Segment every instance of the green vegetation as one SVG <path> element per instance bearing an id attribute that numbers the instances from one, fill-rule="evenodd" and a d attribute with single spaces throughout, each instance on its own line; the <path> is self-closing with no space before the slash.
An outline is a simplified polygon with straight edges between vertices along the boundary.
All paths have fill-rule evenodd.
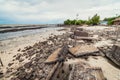
<path id="1" fill-rule="evenodd" d="M 67 25 L 85 25 L 83 24 L 92 25 L 98 25 L 100 22 L 100 15 L 99 17 L 96 13 L 92 18 L 90 18 L 87 20 L 72 20 L 68 19 L 64 21 L 64 24 Z"/>
<path id="2" fill-rule="evenodd" d="M 102 21 L 107 21 L 108 23 L 106 24 L 110 25 L 113 25 L 113 20 L 115 20 L 115 19 L 120 17 L 120 14 L 119 16 L 106 18 Z"/>

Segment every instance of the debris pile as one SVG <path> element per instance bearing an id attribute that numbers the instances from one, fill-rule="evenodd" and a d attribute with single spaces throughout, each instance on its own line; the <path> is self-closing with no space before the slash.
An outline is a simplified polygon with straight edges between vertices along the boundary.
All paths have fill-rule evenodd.
<path id="1" fill-rule="evenodd" d="M 118 45 L 114 45 L 111 47 L 106 47 L 108 48 L 102 47 L 104 48 L 99 48 L 106 56 L 108 58 L 112 61 L 117 65 L 120 67 L 120 46 Z"/>
<path id="2" fill-rule="evenodd" d="M 10 74 L 9 75 L 4 77 L 14 76 L 10 79 L 13 80 L 105 80 L 105 78 L 104 76 L 101 68 L 95 67 L 90 66 L 88 63 L 81 62 L 75 63 L 68 63 L 66 62 L 70 59 L 81 58 L 85 59 L 86 57 L 93 56 L 102 56 L 100 51 L 104 49 L 102 48 L 98 48 L 94 46 L 92 42 L 88 42 L 93 40 L 93 37 L 90 36 L 88 32 L 85 31 L 81 28 L 80 28 L 75 31 L 74 31 L 72 35 L 68 33 L 62 35 L 51 37 L 46 41 L 37 43 L 32 46 L 25 47 L 24 50 L 18 49 L 19 53 L 14 56 L 13 62 L 9 63 L 8 66 L 6 74 L 6 75 Z M 114 46 L 110 49 L 105 51 L 103 51 L 107 57 L 108 57 L 114 62 L 119 65 L 120 65 L 120 55 L 118 54 L 120 49 L 119 47 Z M 14 62 L 18 62 L 18 64 L 21 64 L 20 67 L 14 68 L 13 65 L 17 64 Z M 78 38 L 84 42 L 82 44 L 76 41 Z M 85 43 L 86 39 L 88 41 Z M 70 38 L 71 37 L 73 38 Z M 113 51 L 110 51 L 111 50 Z"/>
<path id="3" fill-rule="evenodd" d="M 92 45 L 77 45 L 77 46 L 70 48 L 69 51 L 73 56 L 78 57 L 83 56 L 94 55 L 99 55 L 99 51 L 97 48 Z M 97 54 L 97 53 L 98 53 L 98 54 Z"/>
<path id="4" fill-rule="evenodd" d="M 105 80 L 105 78 L 101 69 L 102 68 L 94 68 L 89 66 L 88 64 L 84 63 L 77 63 L 79 64 L 74 64 L 71 72 L 69 78 L 69 80 Z"/>

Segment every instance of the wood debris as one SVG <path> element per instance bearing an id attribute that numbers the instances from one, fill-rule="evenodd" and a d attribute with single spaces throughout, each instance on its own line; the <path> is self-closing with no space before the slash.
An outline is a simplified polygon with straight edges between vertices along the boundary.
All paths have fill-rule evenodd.
<path id="1" fill-rule="evenodd" d="M 69 52 L 73 55 L 77 57 L 81 56 L 90 55 L 98 55 L 94 53 L 96 53 L 100 51 L 95 47 L 92 45 L 79 45 L 74 47 L 73 47 L 69 49 Z"/>
<path id="2" fill-rule="evenodd" d="M 69 78 L 69 80 L 105 80 L 105 77 L 104 76 L 101 68 L 94 68 L 89 66 L 84 63 L 77 63 L 79 64 L 74 64 L 71 72 Z"/>

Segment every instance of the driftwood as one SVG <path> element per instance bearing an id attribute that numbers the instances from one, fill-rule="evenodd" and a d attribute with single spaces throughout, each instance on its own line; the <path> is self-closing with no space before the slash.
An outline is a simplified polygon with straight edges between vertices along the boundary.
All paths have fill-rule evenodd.
<path id="1" fill-rule="evenodd" d="M 62 65 L 62 61 L 61 63 L 58 67 L 54 74 L 54 76 L 50 79 L 53 80 L 68 80 L 68 75 L 69 77 L 70 72 L 72 69 L 71 70 L 72 66 L 72 65 L 64 63 Z"/>
<path id="2" fill-rule="evenodd" d="M 113 45 L 111 49 L 110 48 L 105 50 L 101 48 L 98 48 L 100 51 L 104 53 L 106 57 L 112 61 L 114 63 L 119 66 L 120 66 L 120 46 L 117 45 Z"/>
<path id="3" fill-rule="evenodd" d="M 3 64 L 1 58 L 0 59 L 1 66 L 3 66 Z"/>
<path id="4" fill-rule="evenodd" d="M 83 31 L 74 31 L 74 35 L 77 36 L 84 37 L 88 37 L 89 35 L 87 32 Z"/>
<path id="5" fill-rule="evenodd" d="M 105 55 L 113 61 L 113 62 L 119 66 L 120 66 L 120 46 L 114 45 L 112 48 L 114 49 L 109 53 L 108 53 Z"/>
<path id="6" fill-rule="evenodd" d="M 53 52 L 47 59 L 45 62 L 46 63 L 55 63 L 58 59 L 58 55 L 61 49 L 62 48 L 59 48 Z"/>
<path id="7" fill-rule="evenodd" d="M 55 72 L 58 68 L 61 63 L 59 62 L 56 63 L 56 64 L 50 72 L 46 79 L 47 80 L 52 80 L 52 76 L 53 77 Z"/>
<path id="8" fill-rule="evenodd" d="M 69 52 L 75 57 L 85 56 L 94 55 L 99 55 L 96 53 L 100 51 L 95 47 L 91 45 L 79 45 L 71 48 L 69 48 Z"/>
<path id="9" fill-rule="evenodd" d="M 68 47 L 69 46 L 65 45 L 61 48 L 59 48 L 52 53 L 47 59 L 47 60 L 44 62 L 48 64 L 57 62 L 58 61 L 63 61 L 65 58 L 65 56 L 68 52 Z"/>
<path id="10" fill-rule="evenodd" d="M 78 64 L 74 64 L 71 72 L 69 76 L 69 79 L 67 80 L 105 80 L 105 78 L 103 74 L 102 69 L 100 68 L 94 67 L 96 68 L 91 67 L 86 64 L 86 65 L 83 63 L 84 64 L 80 63 Z"/>
<path id="11" fill-rule="evenodd" d="M 90 41 L 97 40 L 96 38 L 92 37 L 82 37 L 76 36 L 76 39 L 79 40 L 86 40 Z"/>

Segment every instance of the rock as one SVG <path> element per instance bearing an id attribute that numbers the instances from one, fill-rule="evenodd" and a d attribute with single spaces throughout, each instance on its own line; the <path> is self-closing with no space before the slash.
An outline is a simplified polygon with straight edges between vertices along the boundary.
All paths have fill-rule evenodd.
<path id="1" fill-rule="evenodd" d="M 0 77 L 1 79 L 4 75 L 2 74 L 4 73 L 0 71 Z"/>
<path id="2" fill-rule="evenodd" d="M 27 79 L 25 80 L 30 80 L 32 76 L 32 74 L 31 73 L 27 73 L 25 77 Z"/>
<path id="3" fill-rule="evenodd" d="M 17 54 L 16 59 L 17 60 L 19 60 L 22 55 L 21 54 Z"/>
<path id="4" fill-rule="evenodd" d="M 11 78 L 11 80 L 21 80 L 18 78 Z"/>
<path id="5" fill-rule="evenodd" d="M 31 62 L 27 62 L 29 63 L 25 63 L 24 66 L 26 68 L 30 68 L 31 66 Z"/>
<path id="6" fill-rule="evenodd" d="M 21 51 L 20 47 L 18 50 L 19 51 Z"/>
<path id="7" fill-rule="evenodd" d="M 8 65 L 9 67 L 15 63 L 9 63 Z"/>
<path id="8" fill-rule="evenodd" d="M 25 46 L 25 50 L 28 50 L 32 48 L 31 46 L 27 46 L 26 48 Z"/>
<path id="9" fill-rule="evenodd" d="M 19 62 L 23 62 L 25 60 L 21 58 L 20 57 Z"/>
<path id="10" fill-rule="evenodd" d="M 7 69 L 6 73 L 8 73 L 12 72 L 13 68 L 5 68 Z"/>
<path id="11" fill-rule="evenodd" d="M 21 80 L 27 80 L 25 78 L 27 73 L 26 72 L 22 72 L 18 74 L 17 78 L 19 78 Z"/>

